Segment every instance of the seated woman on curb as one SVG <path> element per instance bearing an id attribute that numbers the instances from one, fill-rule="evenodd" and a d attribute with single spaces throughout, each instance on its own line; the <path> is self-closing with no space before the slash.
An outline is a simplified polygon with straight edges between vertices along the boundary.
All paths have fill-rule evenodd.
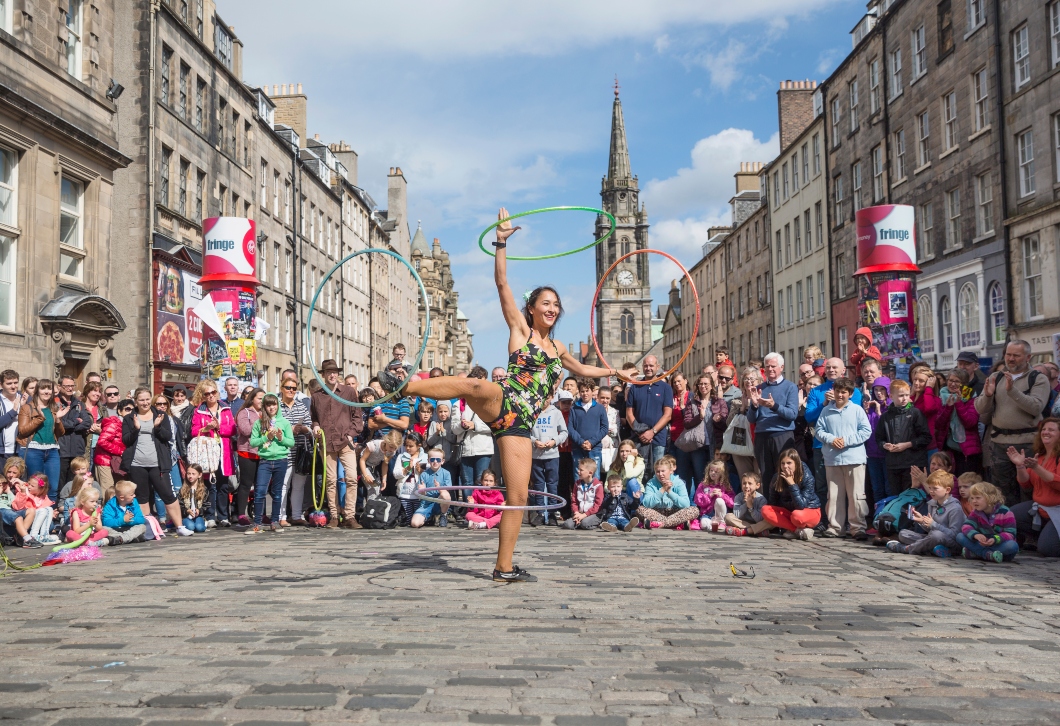
<path id="1" fill-rule="evenodd" d="M 1021 540 L 1037 535 L 1037 552 L 1044 557 L 1060 557 L 1060 535 L 1057 524 L 1060 519 L 1060 447 L 1060 418 L 1046 418 L 1040 424 L 1034 443 L 1034 456 L 1024 456 L 1011 445 L 1006 452 L 1010 460 L 1016 466 L 1018 483 L 1025 490 L 1032 489 L 1032 500 L 1013 505 L 1011 511 L 1016 520 L 1017 532 Z"/>
<path id="2" fill-rule="evenodd" d="M 777 473 L 770 485 L 776 494 L 777 506 L 766 505 L 762 507 L 763 521 L 785 530 L 784 537 L 792 540 L 796 535 L 803 540 L 810 540 L 813 536 L 813 528 L 821 521 L 821 505 L 815 491 L 815 481 L 810 469 L 801 459 L 797 451 L 793 448 L 782 451 L 777 466 Z"/>
<path id="3" fill-rule="evenodd" d="M 688 491 L 685 484 L 675 473 L 677 460 L 667 455 L 660 458 L 655 464 L 655 476 L 647 482 L 637 513 L 649 528 L 684 528 L 690 522 L 698 518 L 700 513 L 697 507 L 691 506 Z"/>

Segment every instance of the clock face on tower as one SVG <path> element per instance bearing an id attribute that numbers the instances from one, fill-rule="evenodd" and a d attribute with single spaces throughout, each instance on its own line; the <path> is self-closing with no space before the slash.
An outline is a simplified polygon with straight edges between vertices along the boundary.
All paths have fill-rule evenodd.
<path id="1" fill-rule="evenodd" d="M 633 273 L 628 270 L 622 270 L 617 275 L 616 280 L 619 285 L 625 287 L 631 287 L 635 282 Z"/>

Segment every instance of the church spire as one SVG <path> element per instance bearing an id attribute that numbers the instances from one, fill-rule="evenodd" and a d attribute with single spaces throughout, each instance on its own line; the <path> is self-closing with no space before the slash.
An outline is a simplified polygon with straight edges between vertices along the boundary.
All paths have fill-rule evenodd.
<path id="1" fill-rule="evenodd" d="M 619 86 L 616 75 L 614 89 L 615 99 L 613 105 L 613 112 L 609 160 L 608 181 L 623 181 L 632 178 L 627 144 L 622 107 L 619 95 Z"/>

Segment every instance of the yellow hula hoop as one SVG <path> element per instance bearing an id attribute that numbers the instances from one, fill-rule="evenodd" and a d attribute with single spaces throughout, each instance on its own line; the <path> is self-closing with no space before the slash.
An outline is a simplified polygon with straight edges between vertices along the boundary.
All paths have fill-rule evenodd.
<path id="1" fill-rule="evenodd" d="M 318 443 L 323 444 L 324 453 L 326 457 L 326 438 L 322 427 L 314 437 L 313 456 L 311 467 L 311 484 L 313 496 L 314 511 L 323 511 L 323 507 L 326 496 L 326 470 L 325 473 L 325 480 L 321 487 L 319 503 L 316 494 L 316 479 L 315 475 L 318 458 L 317 454 L 318 448 Z"/>

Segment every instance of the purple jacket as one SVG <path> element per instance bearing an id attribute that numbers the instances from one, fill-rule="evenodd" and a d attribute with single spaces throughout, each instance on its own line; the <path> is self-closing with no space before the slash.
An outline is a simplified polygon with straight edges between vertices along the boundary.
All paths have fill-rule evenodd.
<path id="1" fill-rule="evenodd" d="M 887 398 L 887 403 L 881 404 L 881 411 L 877 412 L 874 407 L 869 406 L 868 401 L 875 401 L 874 390 L 870 390 L 869 395 L 864 398 L 866 409 L 866 413 L 873 435 L 869 440 L 865 442 L 866 453 L 869 458 L 885 458 L 886 452 L 881 449 L 875 438 L 875 433 L 877 424 L 883 412 L 889 404 L 889 395 Z M 892 380 L 885 376 L 881 376 L 876 379 L 872 388 L 882 387 L 888 392 Z"/>

